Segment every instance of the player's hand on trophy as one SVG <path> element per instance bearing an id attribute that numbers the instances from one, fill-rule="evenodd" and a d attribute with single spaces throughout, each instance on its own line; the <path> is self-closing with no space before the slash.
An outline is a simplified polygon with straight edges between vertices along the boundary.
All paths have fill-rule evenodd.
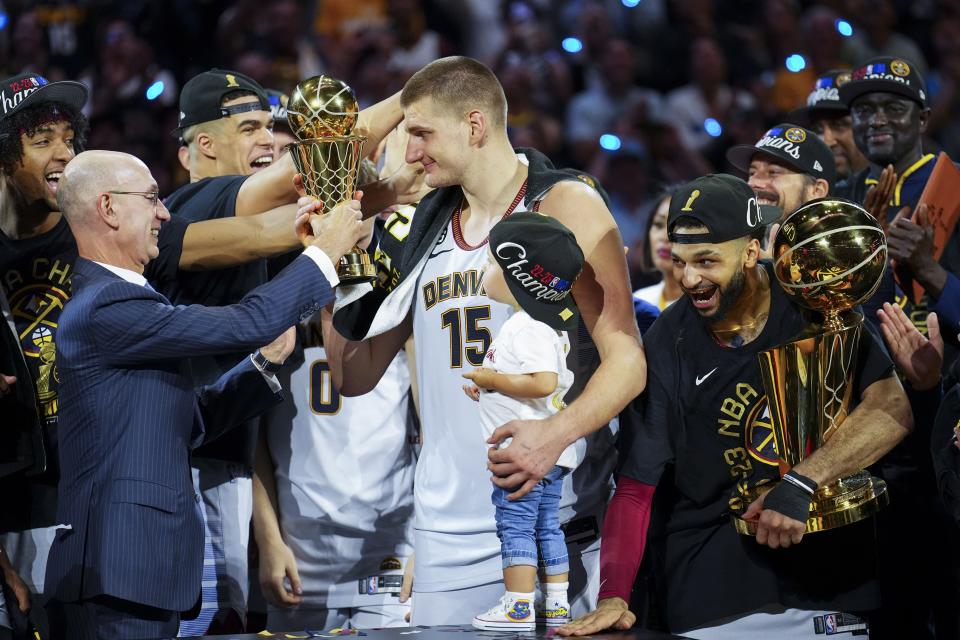
<path id="1" fill-rule="evenodd" d="M 915 390 L 928 390 L 939 384 L 944 356 L 944 344 L 940 331 L 937 313 L 930 313 L 927 318 L 928 335 L 924 336 L 909 319 L 899 305 L 884 303 L 882 308 L 877 311 L 883 336 L 898 370 L 905 376 Z"/>
<path id="2" fill-rule="evenodd" d="M 492 482 L 503 489 L 514 491 L 507 496 L 511 500 L 516 500 L 530 492 L 556 463 L 565 447 L 564 443 L 557 435 L 557 430 L 551 428 L 547 420 L 513 420 L 496 429 L 487 441 L 491 447 L 488 451 L 488 468 L 494 475 Z M 512 442 L 505 448 L 500 449 L 498 445 L 508 438 L 512 438 Z"/>
<path id="3" fill-rule="evenodd" d="M 601 632 L 608 629 L 626 630 L 631 628 L 636 623 L 636 616 L 629 610 L 627 602 L 617 596 L 600 600 L 595 611 L 580 617 L 557 629 L 557 635 L 564 636 L 583 636 Z"/>
<path id="4" fill-rule="evenodd" d="M 261 590 L 265 598 L 269 603 L 279 607 L 290 607 L 302 603 L 302 587 L 294 555 L 287 545 L 279 542 L 275 544 L 265 545 L 259 548 L 259 569 L 258 573 Z"/>
<path id="5" fill-rule="evenodd" d="M 357 191 L 353 200 L 344 202 L 334 208 L 324 215 L 317 215 L 309 214 L 313 237 L 308 239 L 308 244 L 319 248 L 335 263 L 361 241 L 367 232 L 362 220 L 361 205 L 362 192 Z M 304 214 L 309 207 L 298 208 L 298 218 Z"/>
<path id="6" fill-rule="evenodd" d="M 425 171 L 421 162 L 414 163 L 403 163 L 397 171 L 385 179 L 394 197 L 394 204 L 411 204 L 419 202 L 432 189 L 425 184 Z"/>
<path id="7" fill-rule="evenodd" d="M 310 196 L 300 196 L 297 202 L 298 207 L 295 222 L 295 231 L 299 240 L 304 247 L 310 246 L 315 238 L 316 233 L 316 229 L 313 223 L 314 218 L 319 218 L 319 213 L 322 213 L 322 202 Z"/>
<path id="8" fill-rule="evenodd" d="M 878 182 L 867 190 L 864 201 L 864 207 L 880 224 L 885 233 L 887 229 L 887 218 L 890 201 L 894 193 L 897 177 L 893 165 L 888 165 L 881 172 Z"/>
<path id="9" fill-rule="evenodd" d="M 363 222 L 363 233 L 361 239 L 357 242 L 357 246 L 362 249 L 368 249 L 373 240 L 375 225 L 377 219 L 376 216 L 365 219 Z"/>
<path id="10" fill-rule="evenodd" d="M 769 508 L 764 508 L 764 502 L 773 490 L 786 491 L 791 488 L 782 481 L 779 486 L 764 493 L 749 505 L 742 518 L 748 521 L 753 521 L 757 523 L 756 542 L 774 549 L 791 547 L 791 545 L 800 543 L 806 530 L 806 522 L 794 518 Z M 809 499 L 806 504 L 806 509 L 809 510 Z"/>

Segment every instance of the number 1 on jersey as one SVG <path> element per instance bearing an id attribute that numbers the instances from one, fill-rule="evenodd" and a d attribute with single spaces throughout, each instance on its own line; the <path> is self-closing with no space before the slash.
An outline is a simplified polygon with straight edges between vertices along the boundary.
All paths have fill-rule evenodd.
<path id="1" fill-rule="evenodd" d="M 476 367 L 482 366 L 484 358 L 492 340 L 489 329 L 480 325 L 480 321 L 491 319 L 491 311 L 489 305 L 448 309 L 441 314 L 442 328 L 450 330 L 450 368 L 462 368 L 464 355 L 469 363 Z M 464 346 L 466 345 L 479 343 L 479 346 Z"/>

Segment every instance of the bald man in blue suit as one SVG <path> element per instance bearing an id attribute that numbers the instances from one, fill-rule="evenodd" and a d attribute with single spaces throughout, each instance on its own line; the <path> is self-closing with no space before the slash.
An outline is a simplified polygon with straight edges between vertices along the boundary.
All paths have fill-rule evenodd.
<path id="1" fill-rule="evenodd" d="M 199 508 L 191 480 L 189 457 L 192 447 L 262 412 L 280 399 L 272 370 L 293 348 L 288 329 L 300 318 L 333 301 L 333 288 L 338 282 L 333 264 L 363 236 L 358 200 L 347 202 L 311 225 L 301 225 L 305 252 L 272 281 L 254 290 L 234 306 L 209 308 L 196 305 L 175 307 L 146 284 L 142 268 L 157 255 L 157 233 L 169 214 L 158 199 L 156 183 L 144 163 L 126 154 L 96 151 L 80 154 L 68 164 L 58 187 L 58 202 L 76 238 L 80 255 L 73 276 L 73 294 L 62 315 L 58 333 L 58 366 L 61 382 L 59 427 L 61 478 L 59 487 L 58 528 L 47 567 L 46 584 L 52 636 L 66 638 L 145 638 L 176 635 L 180 612 L 192 608 L 200 594 L 203 538 Z M 273 340 L 269 346 L 242 361 L 213 385 L 198 392 L 192 386 L 188 357 L 251 350 Z"/>

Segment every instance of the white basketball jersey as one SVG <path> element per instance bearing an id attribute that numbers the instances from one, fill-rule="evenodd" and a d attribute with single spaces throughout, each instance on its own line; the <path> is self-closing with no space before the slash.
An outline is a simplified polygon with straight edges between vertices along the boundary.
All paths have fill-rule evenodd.
<path id="1" fill-rule="evenodd" d="M 406 354 L 400 351 L 374 390 L 360 397 L 344 398 L 334 388 L 323 347 L 304 348 L 304 363 L 290 375 L 289 389 L 294 400 L 270 414 L 267 424 L 268 441 L 275 468 L 280 523 L 285 540 L 294 552 L 304 584 L 305 598 L 325 601 L 326 589 L 334 583 L 352 583 L 355 592 L 357 579 L 379 573 L 384 559 L 408 556 L 412 529 L 414 454 L 408 431 L 408 393 L 410 382 Z"/>
<path id="2" fill-rule="evenodd" d="M 462 392 L 463 373 L 481 365 L 492 340 L 512 313 L 512 308 L 484 296 L 479 277 L 488 260 L 487 244 L 471 250 L 462 240 L 456 218 L 449 223 L 430 252 L 416 287 L 413 322 L 419 388 L 422 446 L 415 478 L 415 591 L 443 591 L 478 586 L 502 579 L 502 566 L 491 498 L 493 487 L 486 465 L 488 446 L 483 432 L 478 405 Z M 575 518 L 590 519 L 595 545 L 603 512 L 612 492 L 611 475 L 616 459 L 611 428 L 605 428 L 587 438 L 586 458 L 574 473 L 566 476 L 560 512 L 561 524 Z M 521 197 L 512 212 L 527 211 L 526 203 Z M 531 204 L 543 200 L 544 193 L 530 199 Z M 577 537 L 576 533 L 568 532 L 568 541 Z"/>
<path id="3" fill-rule="evenodd" d="M 417 541 L 416 588 L 429 591 L 452 588 L 448 581 L 475 578 L 464 584 L 482 584 L 484 579 L 496 580 L 500 570 L 499 547 L 491 502 L 492 485 L 487 465 L 487 451 L 477 403 L 464 395 L 462 374 L 481 366 L 493 337 L 512 313 L 512 307 L 487 298 L 481 290 L 481 276 L 488 259 L 487 244 L 471 250 L 457 241 L 452 220 L 430 253 L 417 287 L 413 322 L 423 441 L 416 471 L 415 490 Z"/>

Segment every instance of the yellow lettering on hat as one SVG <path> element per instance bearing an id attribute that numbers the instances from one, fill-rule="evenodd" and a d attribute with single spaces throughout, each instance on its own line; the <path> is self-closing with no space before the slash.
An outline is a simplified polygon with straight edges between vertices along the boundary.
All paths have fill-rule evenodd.
<path id="1" fill-rule="evenodd" d="M 234 87 L 239 88 L 239 84 L 238 84 L 234 75 L 232 74 L 226 74 L 227 86 L 232 88 Z"/>
<path id="2" fill-rule="evenodd" d="M 701 194 L 700 189 L 695 189 L 690 195 L 685 205 L 681 210 L 681 211 L 685 212 L 692 211 L 692 204 Z"/>

